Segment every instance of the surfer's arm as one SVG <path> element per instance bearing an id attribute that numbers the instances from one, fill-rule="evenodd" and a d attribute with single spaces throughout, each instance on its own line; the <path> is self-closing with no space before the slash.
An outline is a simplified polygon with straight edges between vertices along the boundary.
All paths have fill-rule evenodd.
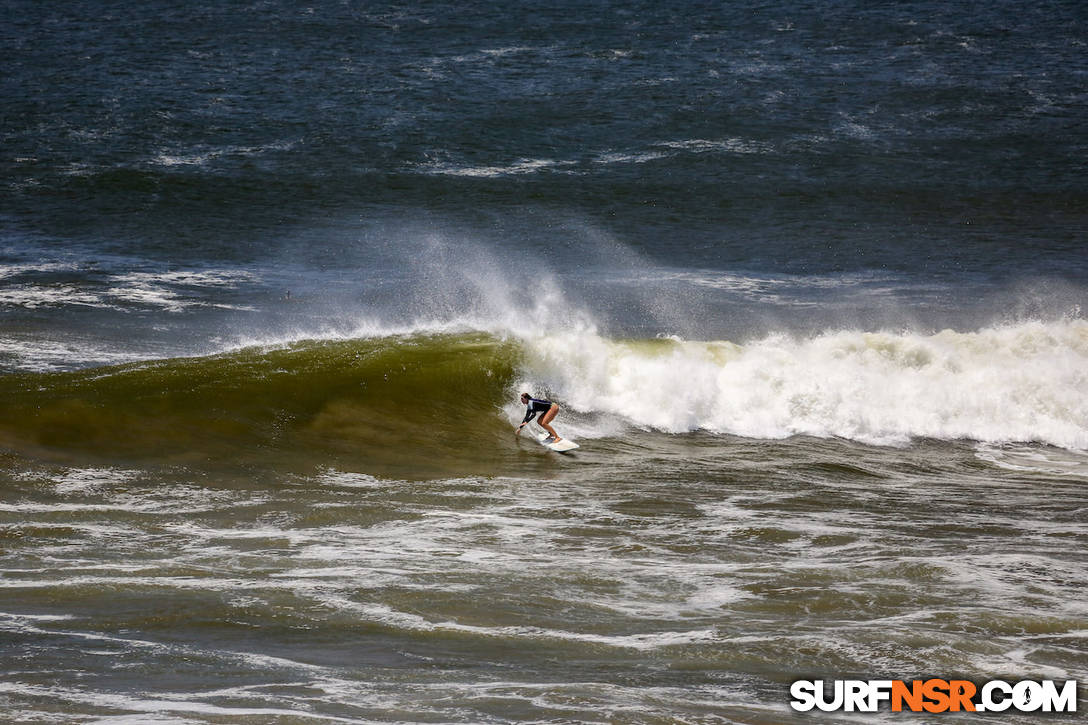
<path id="1" fill-rule="evenodd" d="M 537 412 L 534 407 L 534 406 L 530 404 L 526 412 L 526 414 L 523 420 L 516 430 L 516 433 L 520 434 L 520 432 L 525 425 L 526 425 L 536 416 Z"/>

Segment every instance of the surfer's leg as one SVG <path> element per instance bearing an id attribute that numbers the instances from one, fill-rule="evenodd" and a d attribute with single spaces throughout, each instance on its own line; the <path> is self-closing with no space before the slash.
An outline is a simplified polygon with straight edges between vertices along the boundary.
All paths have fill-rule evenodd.
<path id="1" fill-rule="evenodd" d="M 554 442 L 559 442 L 560 438 L 550 423 L 556 416 L 561 408 L 558 405 L 553 403 L 549 410 L 545 412 L 545 413 L 540 420 L 539 423 L 550 435 Z"/>

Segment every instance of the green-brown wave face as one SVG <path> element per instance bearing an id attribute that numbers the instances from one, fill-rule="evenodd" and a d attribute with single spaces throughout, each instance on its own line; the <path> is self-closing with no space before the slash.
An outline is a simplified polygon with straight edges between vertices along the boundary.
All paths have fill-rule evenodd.
<path id="1" fill-rule="evenodd" d="M 487 473 L 497 464 L 489 450 L 512 430 L 501 414 L 519 355 L 517 346 L 482 334 L 403 337 L 327 342 L 301 342 L 279 349 L 253 348 L 202 358 L 183 358 L 66 373 L 14 375 L 0 378 L 0 445 L 18 455 L 60 460 L 96 458 L 147 462 L 252 464 L 272 459 L 301 466 L 335 464 L 381 474 Z"/>

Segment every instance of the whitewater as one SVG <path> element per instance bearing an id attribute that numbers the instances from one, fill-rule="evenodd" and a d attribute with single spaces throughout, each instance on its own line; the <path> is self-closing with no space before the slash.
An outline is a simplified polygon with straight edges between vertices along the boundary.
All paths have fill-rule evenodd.
<path id="1" fill-rule="evenodd" d="M 791 435 L 836 436 L 878 445 L 904 445 L 915 437 L 993 442 L 1037 442 L 1081 451 L 1088 443 L 1088 325 L 1082 319 L 1049 323 L 1030 322 L 963 333 L 946 330 L 937 333 L 834 331 L 799 339 L 790 335 L 774 335 L 744 344 L 667 339 L 636 341 L 612 340 L 593 334 L 542 336 L 527 343 L 533 354 L 524 384 L 554 391 L 575 410 L 622 417 L 635 425 L 673 433 L 701 430 L 757 438 L 783 438 Z"/>

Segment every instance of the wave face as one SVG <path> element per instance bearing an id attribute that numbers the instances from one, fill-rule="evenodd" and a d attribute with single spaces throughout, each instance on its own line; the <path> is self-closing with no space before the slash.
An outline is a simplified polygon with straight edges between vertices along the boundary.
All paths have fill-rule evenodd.
<path id="1" fill-rule="evenodd" d="M 186 462 L 212 458 L 250 463 L 270 455 L 285 455 L 300 462 L 365 459 L 387 474 L 401 464 L 416 464 L 421 475 L 433 471 L 428 460 L 440 460 L 443 471 L 455 468 L 461 442 L 469 433 L 484 440 L 510 430 L 493 414 L 513 373 L 517 352 L 510 345 L 484 335 L 461 335 L 295 343 L 278 349 L 253 348 L 207 357 L 169 360 L 68 373 L 15 375 L 0 378 L 3 394 L 0 442 L 9 449 L 46 456 L 105 457 Z"/>
<path id="2" fill-rule="evenodd" d="M 698 430 L 760 438 L 781 438 L 793 435 L 838 436 L 867 443 L 899 445 L 917 437 L 978 440 L 990 442 L 1035 441 L 1072 449 L 1088 447 L 1088 323 L 1077 320 L 1051 323 L 1031 322 L 963 333 L 946 330 L 935 334 L 835 331 L 804 338 L 776 335 L 743 345 L 726 342 L 692 342 L 675 339 L 618 342 L 591 335 L 545 337 L 533 343 L 536 370 L 577 409 L 625 417 L 637 425 L 675 433 Z"/>
<path id="3" fill-rule="evenodd" d="M 517 338 L 488 333 L 422 334 L 293 343 L 282 347 L 255 347 L 208 357 L 168 360 L 65 373 L 12 375 L 3 378 L 1 441 L 10 450 L 36 456 L 69 456 L 171 461 L 227 460 L 244 463 L 278 455 L 299 465 L 353 465 L 368 472 L 408 476 L 500 471 L 519 450 L 509 444 L 510 426 L 521 415 L 515 394 L 522 389 L 553 397 L 565 406 L 559 427 L 574 438 L 617 438 L 630 426 L 672 435 L 698 431 L 763 439 L 795 436 L 840 437 L 871 444 L 902 445 L 917 437 L 993 442 L 1037 442 L 1074 450 L 1088 449 L 1088 323 L 1080 320 L 995 327 L 969 333 L 873 333 L 841 331 L 800 338 L 777 335 L 748 343 L 670 339 L 621 340 L 604 337 L 591 328 Z"/>

